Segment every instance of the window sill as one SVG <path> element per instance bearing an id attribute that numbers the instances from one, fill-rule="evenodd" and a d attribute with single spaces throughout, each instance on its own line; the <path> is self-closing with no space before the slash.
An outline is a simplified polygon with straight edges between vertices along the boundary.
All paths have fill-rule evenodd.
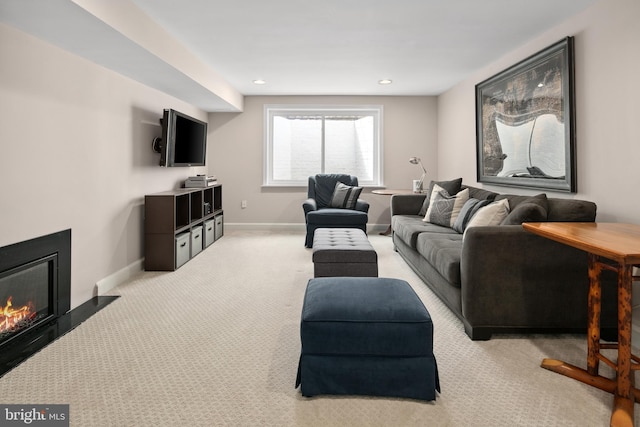
<path id="1" fill-rule="evenodd" d="M 261 187 L 263 189 L 292 189 L 294 190 L 303 189 L 307 190 L 308 186 L 307 184 L 262 184 Z M 364 185 L 358 185 L 367 190 L 386 189 L 385 185 L 366 184 Z"/>

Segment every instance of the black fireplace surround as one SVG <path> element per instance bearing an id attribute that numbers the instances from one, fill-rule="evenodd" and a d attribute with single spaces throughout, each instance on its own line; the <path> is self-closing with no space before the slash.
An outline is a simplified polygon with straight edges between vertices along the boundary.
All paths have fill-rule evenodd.
<path id="1" fill-rule="evenodd" d="M 14 340 L 31 329 L 54 320 L 70 310 L 71 260 L 71 229 L 59 232 L 0 248 L 0 308 L 11 309 L 15 311 L 28 302 L 32 307 L 31 317 L 33 321 L 25 321 L 8 331 L 4 329 L 0 334 L 0 351 L 4 351 L 7 346 Z"/>
<path id="2" fill-rule="evenodd" d="M 0 323 L 0 377 L 39 350 L 74 328 L 93 314 L 113 301 L 117 297 L 95 297 L 71 311 L 71 229 L 62 231 L 6 246 L 0 248 Z"/>

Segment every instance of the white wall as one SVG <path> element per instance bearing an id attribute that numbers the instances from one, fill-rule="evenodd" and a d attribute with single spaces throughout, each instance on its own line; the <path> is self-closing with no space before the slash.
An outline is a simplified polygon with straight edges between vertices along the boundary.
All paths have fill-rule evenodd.
<path id="1" fill-rule="evenodd" d="M 555 197 L 569 197 L 594 201 L 598 206 L 598 220 L 605 221 L 640 223 L 640 199 L 631 194 L 640 182 L 638 163 L 640 159 L 640 133 L 636 127 L 640 118 L 640 81 L 637 76 L 640 71 L 640 6 L 639 0 L 598 0 L 590 8 L 540 36 L 476 73 L 438 98 L 438 178 L 445 179 L 462 176 L 465 183 L 476 184 L 475 85 L 484 80 L 567 36 L 575 36 L 575 47 L 577 159 L 577 194 L 548 193 Z M 539 192 L 511 187 L 483 186 L 495 191 L 505 193 L 534 194 Z"/>
<path id="2" fill-rule="evenodd" d="M 281 225 L 304 224 L 302 202 L 306 199 L 307 187 L 289 188 L 262 188 L 263 144 L 263 108 L 265 104 L 344 105 L 383 105 L 383 119 L 384 181 L 387 188 L 400 189 L 411 189 L 411 180 L 419 178 L 422 172 L 419 167 L 408 162 L 411 156 L 421 157 L 428 173 L 427 180 L 436 177 L 436 152 L 437 118 L 435 97 L 373 97 L 351 96 L 329 97 L 318 96 L 300 97 L 266 97 L 253 96 L 245 98 L 243 113 L 209 113 L 209 136 L 208 157 L 211 173 L 215 174 L 223 185 L 223 199 L 225 224 L 276 224 Z M 389 196 L 370 194 L 371 189 L 365 189 L 360 197 L 370 202 L 369 225 L 389 225 Z M 247 200 L 247 209 L 241 209 L 241 200 Z"/>
<path id="3" fill-rule="evenodd" d="M 143 258 L 143 198 L 145 194 L 176 188 L 187 176 L 206 172 L 205 168 L 162 168 L 158 167 L 159 155 L 151 151 L 152 138 L 160 135 L 159 119 L 164 108 L 174 108 L 206 121 L 207 114 L 174 98 L 135 82 L 0 23 L 0 172 L 0 246 L 40 236 L 68 228 L 72 228 L 72 308 L 93 297 L 96 283 Z"/>

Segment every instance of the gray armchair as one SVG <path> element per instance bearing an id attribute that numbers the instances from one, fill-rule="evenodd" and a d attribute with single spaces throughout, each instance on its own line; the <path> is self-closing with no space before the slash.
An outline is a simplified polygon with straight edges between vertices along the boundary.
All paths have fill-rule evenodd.
<path id="1" fill-rule="evenodd" d="M 308 187 L 308 198 L 303 204 L 303 208 L 305 216 L 306 230 L 306 235 L 305 246 L 309 248 L 313 246 L 313 239 L 315 230 L 319 228 L 357 228 L 363 230 L 366 234 L 366 226 L 368 218 L 369 203 L 358 198 L 355 209 L 335 208 L 330 207 L 331 200 L 337 181 L 349 186 L 358 186 L 358 180 L 355 176 L 343 174 L 319 174 L 314 176 L 309 176 Z"/>

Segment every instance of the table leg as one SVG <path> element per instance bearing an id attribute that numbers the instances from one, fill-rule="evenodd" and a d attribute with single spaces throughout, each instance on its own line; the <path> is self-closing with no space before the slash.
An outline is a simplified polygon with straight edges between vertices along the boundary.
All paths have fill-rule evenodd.
<path id="1" fill-rule="evenodd" d="M 599 367 L 599 362 L 598 355 L 600 351 L 600 328 L 601 306 L 601 289 L 600 276 L 602 268 L 596 255 L 590 253 L 588 256 L 589 295 L 588 296 L 588 341 L 587 370 L 590 375 L 598 375 Z"/>
<path id="2" fill-rule="evenodd" d="M 598 375 L 600 351 L 601 284 L 600 277 L 603 268 L 596 255 L 588 254 L 589 278 L 588 317 L 588 346 L 587 371 L 562 361 L 551 359 L 544 359 L 541 366 L 557 373 L 570 377 L 608 392 L 613 393 L 614 397 L 610 426 L 617 426 L 633 427 L 634 413 L 634 403 L 640 400 L 640 393 L 635 387 L 634 372 L 631 368 L 632 287 L 633 279 L 633 265 L 620 265 L 615 268 L 618 273 L 618 341 L 617 346 L 618 354 L 615 380 L 608 379 Z"/>
<path id="3" fill-rule="evenodd" d="M 632 315 L 632 283 L 633 277 L 631 264 L 619 266 L 618 277 L 618 352 L 616 389 L 614 395 L 614 405 L 610 425 L 613 426 L 633 426 L 634 412 L 634 400 L 633 387 L 634 382 L 632 378 L 633 372 L 631 369 L 631 337 Z"/>
<path id="4" fill-rule="evenodd" d="M 387 229 L 383 232 L 378 233 L 381 235 L 383 235 L 387 236 L 391 234 L 392 230 L 391 225 L 389 225 Z"/>

